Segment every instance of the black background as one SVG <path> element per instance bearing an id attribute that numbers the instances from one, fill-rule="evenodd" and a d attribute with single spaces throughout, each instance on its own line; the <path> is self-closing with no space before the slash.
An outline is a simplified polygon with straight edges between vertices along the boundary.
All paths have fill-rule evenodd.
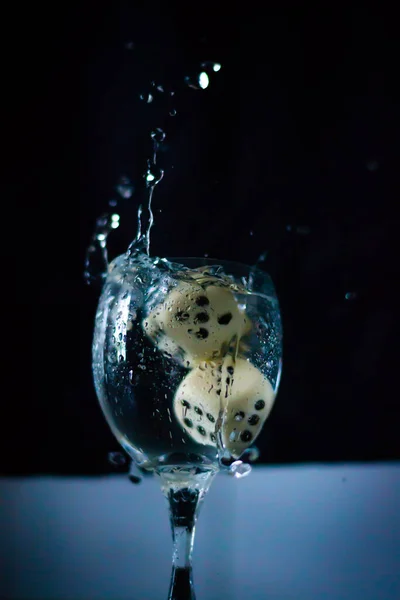
<path id="1" fill-rule="evenodd" d="M 164 256 L 208 256 L 253 263 L 264 250 L 268 252 L 264 267 L 273 277 L 281 303 L 284 332 L 284 371 L 278 398 L 261 442 L 262 460 L 271 463 L 400 459 L 397 338 L 398 212 L 399 115 L 394 90 L 398 84 L 396 19 L 377 6 L 349 6 L 239 3 L 219 6 L 211 3 L 81 3 L 77 7 L 70 4 L 16 9 L 5 23 L 3 141 L 4 156 L 3 237 L 5 244 L 3 280 L 3 399 L 1 471 L 5 473 L 98 473 L 110 471 L 106 452 L 119 449 L 97 405 L 91 377 L 91 337 L 98 290 L 85 285 L 82 278 L 84 258 L 96 217 L 106 210 L 120 176 L 129 175 L 137 188 L 134 196 L 121 205 L 121 227 L 110 236 L 112 256 L 123 251 L 135 234 L 137 205 L 143 200 L 142 177 L 151 148 L 149 130 L 160 125 L 168 135 L 159 160 L 166 173 L 153 198 L 156 221 L 152 234 L 152 253 Z M 196 74 L 204 60 L 216 60 L 223 65 L 206 90 L 195 91 L 182 85 L 184 76 Z M 149 91 L 151 80 L 176 90 L 177 117 L 169 117 L 165 95 L 158 94 L 150 106 L 140 101 L 139 94 Z"/>

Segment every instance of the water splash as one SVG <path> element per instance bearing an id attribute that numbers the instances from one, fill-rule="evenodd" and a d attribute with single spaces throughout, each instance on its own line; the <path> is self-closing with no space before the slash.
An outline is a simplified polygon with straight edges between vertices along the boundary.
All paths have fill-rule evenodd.
<path id="1" fill-rule="evenodd" d="M 88 247 L 86 253 L 85 261 L 84 278 L 87 284 L 98 282 L 104 279 L 109 263 L 108 258 L 107 241 L 108 237 L 112 230 L 118 228 L 119 224 L 119 214 L 115 213 L 105 213 L 97 218 L 90 245 Z"/>
<path id="2" fill-rule="evenodd" d="M 249 274 L 248 282 L 244 283 L 246 284 L 249 290 L 253 290 L 254 286 L 254 281 L 257 270 L 262 263 L 265 262 L 268 254 L 268 251 L 264 251 L 264 252 L 260 254 L 258 258 L 254 264 L 251 268 Z"/>
<path id="3" fill-rule="evenodd" d="M 95 229 L 85 257 L 85 263 L 84 278 L 88 284 L 98 281 L 103 281 L 108 270 L 109 264 L 107 245 L 107 240 L 111 231 L 119 227 L 119 214 L 116 212 L 120 199 L 126 200 L 132 198 L 135 188 L 127 176 L 122 176 L 115 187 L 117 193 L 119 197 L 110 199 L 108 205 L 116 211 L 112 213 L 105 213 L 97 219 Z M 147 161 L 147 168 L 143 176 L 145 180 L 147 192 L 147 200 L 138 207 L 137 228 L 136 236 L 130 244 L 126 253 L 126 259 L 143 254 L 150 256 L 150 235 L 154 220 L 152 205 L 154 190 L 165 174 L 157 163 L 158 153 L 166 138 L 166 133 L 162 128 L 158 127 L 151 131 L 150 135 L 152 142 L 152 155 Z M 198 90 L 208 88 L 211 78 L 222 68 L 219 62 L 208 61 L 202 63 L 194 75 L 183 78 L 187 86 Z M 144 103 L 149 104 L 153 102 L 156 96 L 163 97 L 169 104 L 167 115 L 175 117 L 178 111 L 170 105 L 171 98 L 175 96 L 176 92 L 153 80 L 150 85 L 150 91 L 141 92 L 140 98 Z M 126 42 L 125 48 L 131 50 L 134 46 L 133 42 Z"/>
<path id="4" fill-rule="evenodd" d="M 356 292 L 347 292 L 345 295 L 345 300 L 352 301 L 354 301 L 357 297 L 358 296 Z"/>
<path id="5" fill-rule="evenodd" d="M 166 138 L 166 134 L 162 128 L 158 127 L 151 131 L 150 135 L 153 145 L 153 149 L 151 158 L 147 160 L 147 169 L 144 175 L 148 192 L 147 203 L 144 209 L 140 204 L 138 211 L 138 223 L 136 236 L 129 246 L 127 252 L 127 258 L 134 256 L 143 251 L 150 257 L 150 237 L 151 229 L 154 223 L 154 217 L 152 207 L 152 200 L 155 187 L 162 179 L 164 175 L 164 170 L 159 167 L 157 163 L 157 154 L 162 144 Z"/>

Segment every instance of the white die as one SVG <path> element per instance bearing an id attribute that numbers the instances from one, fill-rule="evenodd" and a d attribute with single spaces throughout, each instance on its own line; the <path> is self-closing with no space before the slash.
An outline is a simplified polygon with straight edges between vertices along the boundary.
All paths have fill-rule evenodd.
<path id="1" fill-rule="evenodd" d="M 161 334 L 165 336 L 170 340 L 187 355 L 187 361 L 191 366 L 200 360 L 216 359 L 222 356 L 226 347 L 236 336 L 239 338 L 250 329 L 250 322 L 243 311 L 239 308 L 233 293 L 229 288 L 222 287 L 215 285 L 208 285 L 205 290 L 197 283 L 180 282 L 170 293 L 162 304 L 155 308 L 143 321 L 143 328 L 150 337 L 155 338 Z"/>
<path id="2" fill-rule="evenodd" d="M 251 445 L 259 433 L 273 405 L 275 394 L 269 380 L 247 360 L 238 358 L 235 362 L 229 355 L 222 363 L 212 363 L 215 367 L 206 362 L 195 368 L 185 377 L 178 389 L 174 399 L 174 413 L 186 432 L 198 443 L 216 445 L 216 427 L 221 409 L 222 413 L 221 437 L 223 445 L 233 457 L 238 458 L 246 448 Z"/>

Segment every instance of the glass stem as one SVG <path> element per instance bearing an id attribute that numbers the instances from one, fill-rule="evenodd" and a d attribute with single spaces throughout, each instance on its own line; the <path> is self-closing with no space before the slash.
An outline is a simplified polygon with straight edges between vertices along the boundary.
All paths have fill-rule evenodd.
<path id="1" fill-rule="evenodd" d="M 195 600 L 192 576 L 192 556 L 195 533 L 195 527 L 200 507 L 215 475 L 216 470 L 207 470 L 193 469 L 196 473 L 181 469 L 169 469 L 159 473 L 162 483 L 162 489 L 168 502 L 173 543 L 172 570 L 171 581 L 168 600 Z"/>

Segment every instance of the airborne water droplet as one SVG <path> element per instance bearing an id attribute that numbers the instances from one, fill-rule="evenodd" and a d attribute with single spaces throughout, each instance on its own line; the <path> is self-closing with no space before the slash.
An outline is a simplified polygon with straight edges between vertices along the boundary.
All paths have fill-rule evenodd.
<path id="1" fill-rule="evenodd" d="M 199 89 L 204 89 L 208 87 L 209 83 L 209 78 L 206 72 L 202 70 L 202 72 L 194 77 L 185 76 L 185 82 L 190 88 L 198 90 Z"/>
<path id="2" fill-rule="evenodd" d="M 114 466 L 121 466 L 125 464 L 126 462 L 126 457 L 122 453 L 117 451 L 113 451 L 108 453 L 108 462 Z"/>
<path id="3" fill-rule="evenodd" d="M 155 128 L 151 133 L 151 137 L 155 142 L 160 143 L 164 141 L 166 136 L 165 132 L 160 128 Z"/>
<path id="4" fill-rule="evenodd" d="M 117 187 L 116 185 L 116 190 L 122 198 L 127 199 L 131 197 L 133 193 L 134 189 L 134 188 L 129 178 L 125 176 L 122 176 L 119 181 Z"/>
<path id="5" fill-rule="evenodd" d="M 355 292 L 347 292 L 345 295 L 345 299 L 348 300 L 355 300 L 357 297 L 357 293 Z"/>
<path id="6" fill-rule="evenodd" d="M 147 187 L 152 187 L 156 185 L 160 182 L 163 177 L 164 173 L 164 171 L 156 165 L 152 164 L 149 160 L 148 165 L 148 169 L 145 176 Z"/>
<path id="7" fill-rule="evenodd" d="M 147 103 L 151 103 L 153 100 L 153 95 L 150 93 L 146 93 L 144 94 L 140 94 L 140 99 L 146 102 Z"/>

